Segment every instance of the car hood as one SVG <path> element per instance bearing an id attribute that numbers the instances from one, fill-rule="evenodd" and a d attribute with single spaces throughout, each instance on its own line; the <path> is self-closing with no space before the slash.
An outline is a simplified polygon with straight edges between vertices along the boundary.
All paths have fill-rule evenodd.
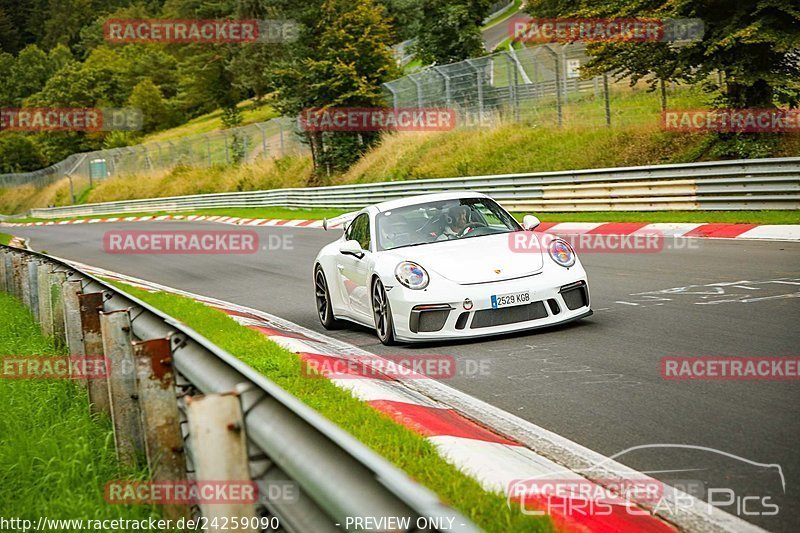
<path id="1" fill-rule="evenodd" d="M 509 240 L 513 234 L 505 233 L 449 241 L 437 242 L 422 246 L 397 249 L 392 251 L 402 260 L 414 261 L 430 272 L 434 272 L 443 277 L 458 284 L 472 284 L 499 281 L 521 277 L 539 272 L 542 268 L 542 254 L 539 247 L 533 246 L 530 251 L 520 252 L 513 251 Z M 528 239 L 539 239 L 532 233 L 528 233 Z"/>

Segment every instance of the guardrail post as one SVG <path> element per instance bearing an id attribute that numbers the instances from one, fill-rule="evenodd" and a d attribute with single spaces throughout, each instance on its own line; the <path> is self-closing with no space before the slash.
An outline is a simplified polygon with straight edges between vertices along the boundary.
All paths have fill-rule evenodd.
<path id="1" fill-rule="evenodd" d="M 84 354 L 89 357 L 104 357 L 104 349 L 99 314 L 103 307 L 104 296 L 102 292 L 79 294 L 81 327 L 83 335 Z M 111 412 L 107 379 L 99 376 L 95 376 L 87 381 L 91 412 L 110 416 Z"/>
<path id="2" fill-rule="evenodd" d="M 45 262 L 37 263 L 37 293 L 39 322 L 41 326 L 43 334 L 47 337 L 53 337 L 53 319 L 52 306 L 50 294 L 50 265 Z"/>
<path id="3" fill-rule="evenodd" d="M 180 416 L 177 403 L 169 338 L 158 338 L 134 343 L 138 397 L 141 411 L 146 453 L 152 481 L 177 481 L 186 479 L 186 471 L 183 440 L 180 428 Z M 177 519 L 189 515 L 188 505 L 170 504 L 163 507 L 164 518 Z"/>
<path id="4" fill-rule="evenodd" d="M 82 335 L 80 311 L 80 305 L 78 295 L 81 291 L 80 281 L 74 281 L 64 278 L 61 287 L 61 291 L 63 307 L 65 338 L 70 356 L 81 356 L 85 355 Z M 80 376 L 76 381 L 86 387 L 86 379 Z"/>
<path id="5" fill-rule="evenodd" d="M 63 293 L 63 286 L 65 279 L 65 273 L 61 271 L 53 271 L 49 277 L 49 283 L 50 303 L 52 312 L 53 332 L 53 337 L 56 345 L 60 347 L 67 345 L 64 314 Z"/>
<path id="6" fill-rule="evenodd" d="M 8 286 L 7 275 L 7 270 L 6 263 L 9 258 L 9 254 L 4 249 L 0 255 L 0 290 L 9 293 L 10 291 Z"/>
<path id="7" fill-rule="evenodd" d="M 137 396 L 133 345 L 131 337 L 131 324 L 128 309 L 99 314 L 104 353 L 110 360 L 111 370 L 108 382 L 108 390 L 116 453 L 119 462 L 126 467 L 136 467 L 140 457 L 144 457 L 145 449 Z"/>
<path id="8" fill-rule="evenodd" d="M 32 258 L 29 258 L 27 264 L 27 274 L 29 290 L 29 299 L 28 304 L 36 322 L 40 324 L 39 296 L 38 279 L 38 261 Z"/>
<path id="9" fill-rule="evenodd" d="M 19 255 L 17 262 L 17 269 L 15 273 L 18 277 L 20 300 L 31 311 L 31 303 L 30 296 L 31 292 L 29 271 L 28 266 L 29 261 L 27 257 Z"/>
<path id="10" fill-rule="evenodd" d="M 251 481 L 248 463 L 247 442 L 241 405 L 237 395 L 212 395 L 187 398 L 187 415 L 189 430 L 189 437 L 193 443 L 191 456 L 196 476 L 196 480 L 200 483 L 210 481 L 216 482 L 227 481 L 244 484 Z M 203 516 L 213 522 L 214 518 L 235 517 L 252 519 L 256 517 L 255 503 L 234 502 L 213 504 L 201 503 L 200 508 Z M 245 527 L 242 531 L 255 532 L 261 529 Z M 252 483 L 254 501 L 257 497 L 256 484 Z"/>

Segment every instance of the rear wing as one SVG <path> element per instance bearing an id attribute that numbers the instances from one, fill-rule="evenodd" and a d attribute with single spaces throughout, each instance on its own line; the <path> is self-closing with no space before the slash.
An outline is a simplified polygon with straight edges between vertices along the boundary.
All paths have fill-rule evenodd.
<path id="1" fill-rule="evenodd" d="M 353 211 L 330 219 L 324 218 L 323 221 L 323 227 L 325 230 L 332 229 L 338 226 L 342 226 L 342 229 L 346 229 L 347 225 L 358 215 L 360 211 Z"/>

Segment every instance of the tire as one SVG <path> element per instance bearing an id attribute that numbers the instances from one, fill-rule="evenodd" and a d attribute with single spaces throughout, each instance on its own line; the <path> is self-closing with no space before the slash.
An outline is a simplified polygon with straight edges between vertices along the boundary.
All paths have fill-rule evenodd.
<path id="1" fill-rule="evenodd" d="M 396 344 L 390 304 L 383 285 L 379 279 L 376 279 L 373 284 L 371 294 L 372 307 L 376 333 L 379 339 L 384 345 L 389 346 Z"/>
<path id="2" fill-rule="evenodd" d="M 323 327 L 328 330 L 337 329 L 343 325 L 341 321 L 334 318 L 329 290 L 322 267 L 318 264 L 315 269 L 314 277 L 315 297 L 316 307 L 319 319 Z"/>

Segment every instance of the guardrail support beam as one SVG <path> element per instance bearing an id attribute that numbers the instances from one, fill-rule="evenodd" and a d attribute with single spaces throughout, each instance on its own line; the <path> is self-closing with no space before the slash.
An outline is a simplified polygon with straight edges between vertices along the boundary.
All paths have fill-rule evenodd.
<path id="1" fill-rule="evenodd" d="M 186 409 L 189 429 L 189 437 L 193 443 L 191 455 L 197 482 L 213 481 L 228 481 L 243 485 L 251 480 L 248 463 L 247 441 L 242 410 L 238 396 L 232 394 L 228 395 L 213 394 L 205 396 L 188 397 Z M 256 515 L 254 503 L 237 502 L 239 503 L 200 504 L 202 515 L 212 521 L 216 518 L 222 520 L 226 517 L 234 517 L 254 519 Z M 241 531 L 256 533 L 261 528 L 246 528 Z M 253 483 L 253 496 L 258 497 Z"/>
<path id="2" fill-rule="evenodd" d="M 108 382 L 108 390 L 115 445 L 118 461 L 126 467 L 135 467 L 145 455 L 145 448 L 136 386 L 134 352 L 132 342 L 130 317 L 128 309 L 99 314 L 104 353 L 110 361 L 111 370 Z"/>
<path id="3" fill-rule="evenodd" d="M 70 356 L 85 356 L 81 324 L 80 309 L 80 305 L 78 296 L 81 291 L 81 285 L 80 281 L 74 281 L 64 278 L 61 288 L 65 337 L 66 343 Z M 86 387 L 86 380 L 82 377 L 75 380 Z"/>
<path id="4" fill-rule="evenodd" d="M 159 338 L 134 343 L 138 397 L 141 411 L 147 460 L 152 481 L 174 481 L 186 479 L 186 471 L 183 439 L 180 428 L 180 416 L 176 399 L 170 342 L 170 338 Z M 190 516 L 188 505 L 170 504 L 163 507 L 164 518 L 176 519 Z"/>
<path id="5" fill-rule="evenodd" d="M 88 357 L 104 357 L 104 348 L 99 315 L 103 308 L 104 295 L 101 291 L 79 295 L 81 327 L 83 336 L 84 354 Z M 107 378 L 99 376 L 92 376 L 87 382 L 91 412 L 110 416 L 111 412 Z"/>
<path id="6" fill-rule="evenodd" d="M 49 277 L 49 284 L 50 302 L 52 311 L 53 333 L 54 341 L 57 347 L 67 346 L 64 312 L 63 295 L 63 287 L 66 277 L 65 273 L 61 271 L 53 271 Z"/>
<path id="7" fill-rule="evenodd" d="M 30 258 L 27 262 L 27 278 L 29 290 L 28 295 L 28 300 L 27 304 L 34 317 L 35 321 L 40 324 L 39 294 L 38 283 L 38 261 Z"/>
<path id="8" fill-rule="evenodd" d="M 36 264 L 37 286 L 38 315 L 43 334 L 47 337 L 53 337 L 53 317 L 50 290 L 50 265 L 44 262 L 40 262 Z"/>

